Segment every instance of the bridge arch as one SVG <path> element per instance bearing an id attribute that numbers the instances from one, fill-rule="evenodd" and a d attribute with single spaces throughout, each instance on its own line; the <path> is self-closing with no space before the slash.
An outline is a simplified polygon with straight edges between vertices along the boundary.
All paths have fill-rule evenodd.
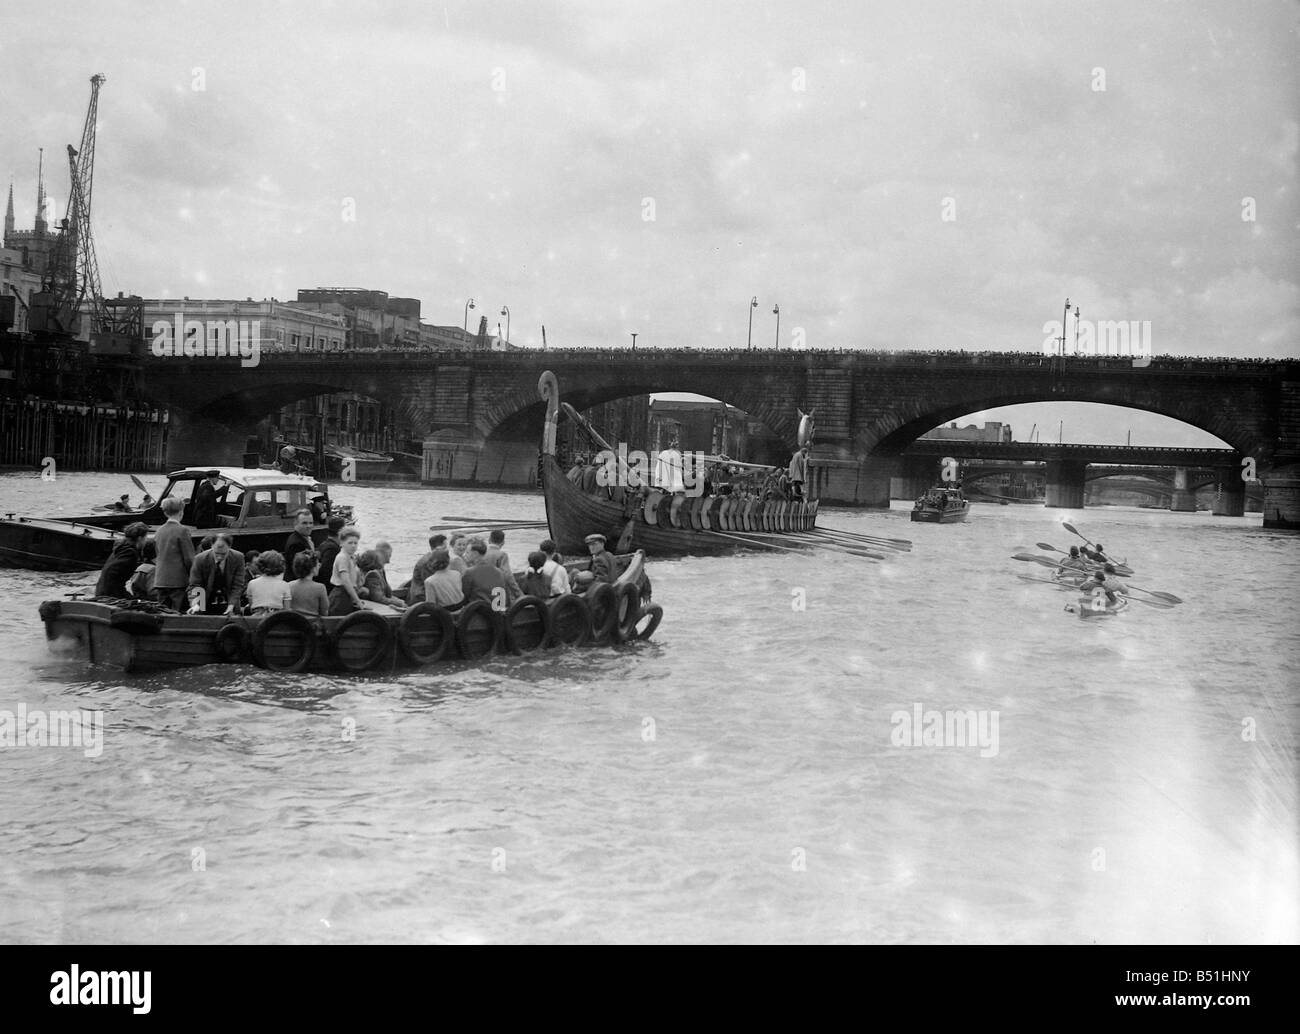
<path id="1" fill-rule="evenodd" d="M 867 425 L 855 438 L 855 446 L 862 456 L 897 456 L 909 445 L 929 430 L 977 412 L 1024 404 L 1073 402 L 1112 406 L 1167 417 L 1215 436 L 1244 455 L 1261 455 L 1269 446 L 1255 427 L 1237 415 L 1226 405 L 1213 405 L 1196 400 L 1185 402 L 1122 399 L 1104 391 L 1091 392 L 1079 391 L 1052 393 L 1036 391 L 994 392 L 969 396 L 956 400 L 922 403 L 910 400 L 901 401 L 887 414 Z"/>

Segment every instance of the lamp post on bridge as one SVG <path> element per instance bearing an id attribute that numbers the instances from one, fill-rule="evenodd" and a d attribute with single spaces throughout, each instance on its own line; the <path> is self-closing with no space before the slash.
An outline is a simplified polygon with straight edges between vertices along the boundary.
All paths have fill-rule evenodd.
<path id="1" fill-rule="evenodd" d="M 629 332 L 632 340 L 632 351 L 635 351 L 636 343 L 637 332 Z"/>
<path id="2" fill-rule="evenodd" d="M 466 304 L 464 311 L 463 330 L 467 331 L 468 310 L 475 308 L 475 302 L 473 298 L 469 298 Z"/>
<path id="3" fill-rule="evenodd" d="M 752 350 L 752 327 L 753 313 L 757 306 L 757 299 L 755 295 L 751 299 L 749 314 L 749 328 L 747 340 L 747 350 Z"/>
<path id="4" fill-rule="evenodd" d="M 776 316 L 776 330 L 774 346 L 775 350 L 779 350 L 780 311 L 778 303 L 774 307 L 773 312 Z"/>
<path id="5" fill-rule="evenodd" d="M 508 343 L 510 339 L 510 313 L 507 305 L 503 305 L 501 312 L 502 315 L 506 316 L 506 342 Z"/>

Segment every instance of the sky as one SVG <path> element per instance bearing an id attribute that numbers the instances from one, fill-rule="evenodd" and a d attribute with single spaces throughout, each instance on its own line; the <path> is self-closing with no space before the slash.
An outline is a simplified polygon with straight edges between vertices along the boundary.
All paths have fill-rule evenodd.
<path id="1" fill-rule="evenodd" d="M 1200 2 L 738 3 L 485 2 L 415 3 L 7 2 L 0 7 L 0 172 L 13 179 L 18 227 L 33 222 L 37 147 L 46 148 L 47 188 L 61 216 L 67 195 L 65 144 L 79 140 L 92 73 L 101 72 L 93 222 L 104 288 L 152 297 L 293 297 L 302 286 L 368 287 L 422 299 L 425 322 L 453 325 L 485 313 L 523 347 L 576 345 L 620 345 L 731 348 L 756 343 L 780 347 L 955 348 L 1040 352 L 1068 296 L 1085 321 L 1146 321 L 1156 355 L 1300 356 L 1300 208 L 1295 191 L 1300 128 L 1299 8 L 1273 0 Z M 1158 417 L 1054 403 L 1068 441 L 1217 444 L 1217 439 Z M 1014 406 L 1016 436 L 1057 420 Z"/>

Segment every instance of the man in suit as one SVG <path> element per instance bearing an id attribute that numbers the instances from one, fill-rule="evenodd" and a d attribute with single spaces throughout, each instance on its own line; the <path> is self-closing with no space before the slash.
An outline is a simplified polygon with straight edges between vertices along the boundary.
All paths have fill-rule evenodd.
<path id="1" fill-rule="evenodd" d="M 212 548 L 195 556 L 189 579 L 189 587 L 202 587 L 206 594 L 206 614 L 231 615 L 239 609 L 246 581 L 245 563 L 243 556 L 231 548 L 232 537 L 226 533 L 219 533 L 214 540 Z"/>
<path id="2" fill-rule="evenodd" d="M 217 492 L 220 482 L 219 470 L 208 470 L 205 480 L 199 482 L 196 490 L 193 519 L 194 527 L 201 529 L 211 528 L 218 526 L 217 507 Z"/>
<path id="3" fill-rule="evenodd" d="M 159 601 L 179 612 L 187 609 L 185 603 L 186 589 L 194 556 L 194 549 L 189 529 L 180 523 L 180 518 L 185 505 L 177 496 L 170 496 L 162 502 L 162 511 L 167 519 L 154 535 L 157 554 L 154 583 Z"/>
<path id="4" fill-rule="evenodd" d="M 317 552 L 321 562 L 316 581 L 324 585 L 328 592 L 333 588 L 332 577 L 333 565 L 341 548 L 339 535 L 346 523 L 340 518 L 331 516 L 327 524 L 327 536 Z"/>
<path id="5" fill-rule="evenodd" d="M 314 523 L 313 513 L 304 507 L 296 512 L 294 529 L 287 538 L 283 551 L 286 567 L 284 578 L 287 582 L 294 580 L 293 570 L 293 559 L 299 553 L 304 551 L 315 552 L 315 546 L 311 536 Z"/>

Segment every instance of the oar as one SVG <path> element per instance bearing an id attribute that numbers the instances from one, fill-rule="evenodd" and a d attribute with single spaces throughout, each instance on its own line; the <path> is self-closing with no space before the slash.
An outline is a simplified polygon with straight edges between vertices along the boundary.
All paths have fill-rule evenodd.
<path id="1" fill-rule="evenodd" d="M 911 551 L 912 545 L 910 541 L 870 535 L 817 527 L 806 533 L 815 537 L 827 537 L 840 539 L 845 541 L 858 542 L 883 546 L 901 551 Z"/>
<path id="2" fill-rule="evenodd" d="M 849 537 L 867 539 L 880 544 L 890 544 L 899 549 L 910 550 L 913 543 L 908 539 L 876 536 L 818 525 L 812 530 L 831 533 Z"/>
<path id="3" fill-rule="evenodd" d="M 816 549 L 818 545 L 811 545 L 800 547 L 786 546 L 764 540 L 751 538 L 724 532 L 700 532 L 753 547 L 764 548 L 797 553 L 805 555 Z M 819 544 L 821 548 L 828 549 L 834 552 L 838 552 L 880 560 L 885 559 L 884 555 L 832 544 Z"/>
<path id="4" fill-rule="evenodd" d="M 442 516 L 438 520 L 455 525 L 517 524 L 535 524 L 540 525 L 547 522 L 541 521 L 525 521 L 521 519 L 493 518 L 453 516 Z"/>

